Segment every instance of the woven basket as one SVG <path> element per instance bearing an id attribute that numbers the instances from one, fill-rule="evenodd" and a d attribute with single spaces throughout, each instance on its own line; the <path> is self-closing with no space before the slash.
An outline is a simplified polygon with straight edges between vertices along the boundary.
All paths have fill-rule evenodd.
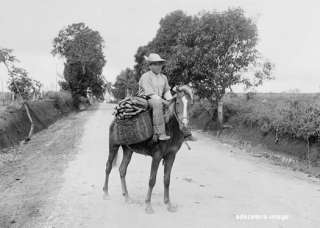
<path id="1" fill-rule="evenodd" d="M 122 120 L 116 119 L 111 123 L 109 133 L 109 139 L 116 144 L 123 145 L 128 145 L 138 143 L 146 140 L 152 137 L 153 133 L 152 119 L 149 111 L 145 111 L 129 119 Z"/>

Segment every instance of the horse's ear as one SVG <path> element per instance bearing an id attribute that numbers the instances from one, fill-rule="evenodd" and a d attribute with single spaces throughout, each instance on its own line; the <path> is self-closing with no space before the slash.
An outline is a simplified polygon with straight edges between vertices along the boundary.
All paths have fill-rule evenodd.
<path id="1" fill-rule="evenodd" d="M 179 86 L 178 90 L 184 92 L 184 93 L 191 102 L 192 104 L 193 102 L 193 93 L 192 89 L 188 86 L 186 85 L 184 85 L 180 87 Z"/>

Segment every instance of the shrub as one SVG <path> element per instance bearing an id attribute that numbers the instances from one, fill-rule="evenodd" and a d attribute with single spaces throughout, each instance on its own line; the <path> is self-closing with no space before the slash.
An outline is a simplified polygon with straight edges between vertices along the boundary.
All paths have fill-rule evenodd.
<path id="1" fill-rule="evenodd" d="M 237 96 L 228 94 L 224 97 L 225 121 L 229 119 L 234 123 L 239 124 L 243 124 L 250 127 L 260 129 L 264 135 L 271 133 L 275 134 L 276 142 L 279 138 L 288 137 L 305 141 L 308 149 L 305 156 L 309 161 L 309 152 L 310 143 L 317 143 L 320 135 L 320 101 L 318 94 L 257 94 L 249 99 L 247 99 L 247 94 L 237 94 Z M 196 107 L 194 113 L 198 112 Z M 215 112 L 215 110 L 211 110 L 211 112 Z"/>
<path id="2" fill-rule="evenodd" d="M 73 99 L 70 92 L 64 91 L 58 91 L 60 92 L 52 91 L 47 91 L 44 95 L 44 99 L 53 99 L 55 102 L 55 106 L 60 107 L 64 106 L 64 105 L 68 106 L 72 106 L 73 104 Z"/>

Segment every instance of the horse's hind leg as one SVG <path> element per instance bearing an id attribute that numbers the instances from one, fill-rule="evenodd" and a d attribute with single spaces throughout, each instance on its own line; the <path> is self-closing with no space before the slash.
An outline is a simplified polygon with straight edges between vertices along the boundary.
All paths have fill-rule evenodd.
<path id="1" fill-rule="evenodd" d="M 172 167 L 175 159 L 175 155 L 174 153 L 170 153 L 165 157 L 164 162 L 164 202 L 167 206 L 168 211 L 173 212 L 177 211 L 177 207 L 172 205 L 171 200 L 170 202 L 169 190 L 171 173 Z"/>
<path id="2" fill-rule="evenodd" d="M 111 171 L 113 162 L 116 157 L 117 153 L 118 153 L 119 145 L 114 145 L 116 144 L 109 143 L 109 154 L 108 159 L 106 164 L 105 175 L 105 180 L 103 190 L 105 194 L 104 195 L 105 197 L 108 196 L 108 187 L 109 175 Z"/>
<path id="3" fill-rule="evenodd" d="M 127 203 L 130 200 L 127 188 L 126 181 L 125 177 L 126 177 L 127 168 L 131 160 L 132 155 L 133 151 L 124 146 L 122 146 L 123 150 L 123 158 L 121 164 L 119 168 L 120 176 L 121 181 L 122 193 L 126 200 Z"/>

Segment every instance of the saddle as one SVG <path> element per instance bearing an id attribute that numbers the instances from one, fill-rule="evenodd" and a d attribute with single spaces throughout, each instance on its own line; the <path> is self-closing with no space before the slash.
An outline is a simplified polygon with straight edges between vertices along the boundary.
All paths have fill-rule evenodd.
<path id="1" fill-rule="evenodd" d="M 111 140 L 115 143 L 121 145 L 126 145 L 135 144 L 146 140 L 152 137 L 153 133 L 152 114 L 148 104 L 147 97 L 129 97 L 125 99 L 120 101 L 119 103 L 115 108 L 115 113 L 114 111 L 115 118 L 110 126 L 109 133 L 109 140 Z"/>

